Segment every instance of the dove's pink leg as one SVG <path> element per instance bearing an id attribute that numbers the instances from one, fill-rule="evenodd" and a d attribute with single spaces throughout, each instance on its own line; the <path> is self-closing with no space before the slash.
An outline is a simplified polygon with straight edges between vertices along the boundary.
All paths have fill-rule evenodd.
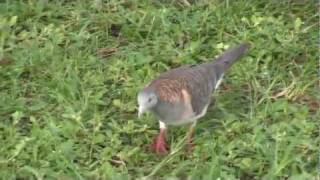
<path id="1" fill-rule="evenodd" d="M 163 155 L 168 153 L 168 148 L 166 142 L 166 133 L 167 129 L 165 125 L 165 124 L 160 121 L 160 131 L 159 133 L 154 140 L 152 145 L 151 148 L 158 154 L 159 154 Z"/>
<path id="2" fill-rule="evenodd" d="M 197 122 L 195 122 L 191 124 L 189 130 L 187 134 L 187 150 L 190 154 L 193 150 L 194 145 L 193 142 L 194 130 L 196 123 Z"/>

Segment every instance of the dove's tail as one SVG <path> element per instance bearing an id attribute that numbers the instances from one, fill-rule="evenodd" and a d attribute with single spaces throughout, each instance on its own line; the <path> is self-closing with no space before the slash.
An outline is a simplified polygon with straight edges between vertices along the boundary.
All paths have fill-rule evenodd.
<path id="1" fill-rule="evenodd" d="M 202 66 L 203 66 L 209 71 L 208 74 L 209 81 L 213 83 L 213 87 L 215 87 L 215 89 L 218 87 L 223 77 L 224 72 L 237 60 L 249 49 L 250 45 L 249 43 L 243 43 L 241 44 L 240 44 L 227 50 L 213 62 L 203 64 Z"/>
<path id="2" fill-rule="evenodd" d="M 213 64 L 219 66 L 223 72 L 226 70 L 237 60 L 250 48 L 250 44 L 248 43 L 243 43 L 231 48 L 230 48 L 224 52 L 221 56 L 219 56 Z"/>

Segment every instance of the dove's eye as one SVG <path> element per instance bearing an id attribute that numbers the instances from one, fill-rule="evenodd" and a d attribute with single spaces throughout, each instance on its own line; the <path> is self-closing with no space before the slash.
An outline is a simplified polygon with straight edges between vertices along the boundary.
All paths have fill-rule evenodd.
<path id="1" fill-rule="evenodd" d="M 151 102 L 152 99 L 150 98 L 149 97 L 148 102 Z"/>

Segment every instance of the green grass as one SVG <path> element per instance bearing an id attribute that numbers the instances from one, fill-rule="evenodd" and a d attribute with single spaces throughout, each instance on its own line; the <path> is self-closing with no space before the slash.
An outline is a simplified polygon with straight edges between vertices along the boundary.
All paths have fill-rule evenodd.
<path id="1" fill-rule="evenodd" d="M 318 40 L 318 18 L 316 1 L 301 0 L 267 1 L 241 0 L 237 1 L 201 0 L 197 1 L 177 0 L 147 1 L 129 0 L 89 1 L 7 0 L 0 3 L 0 178 L 5 179 L 114 179 L 164 177 L 186 177 L 214 179 L 311 179 L 317 177 L 319 168 L 319 90 L 317 82 Z M 199 122 L 196 130 L 195 151 L 188 156 L 182 148 L 187 127 L 171 127 L 169 137 L 172 153 L 165 157 L 158 157 L 149 151 L 147 146 L 157 132 L 158 123 L 150 114 L 138 120 L 136 94 L 141 88 L 160 73 L 183 64 L 206 62 L 220 54 L 225 48 L 246 40 L 253 44 L 249 53 L 231 68 L 218 92 L 214 96 L 217 102 L 209 107 L 207 115 Z"/>

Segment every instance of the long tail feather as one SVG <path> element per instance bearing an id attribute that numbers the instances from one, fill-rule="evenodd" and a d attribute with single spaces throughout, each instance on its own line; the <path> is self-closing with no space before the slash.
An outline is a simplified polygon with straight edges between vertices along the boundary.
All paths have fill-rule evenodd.
<path id="1" fill-rule="evenodd" d="M 213 64 L 218 65 L 223 68 L 222 71 L 224 71 L 227 69 L 237 60 L 250 48 L 250 44 L 248 43 L 242 43 L 225 51 L 221 56 L 219 56 Z"/>

